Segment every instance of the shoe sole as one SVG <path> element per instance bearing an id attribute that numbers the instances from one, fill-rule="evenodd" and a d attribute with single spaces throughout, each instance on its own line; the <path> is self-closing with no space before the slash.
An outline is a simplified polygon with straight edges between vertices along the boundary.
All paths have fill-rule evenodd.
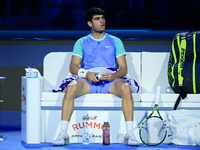
<path id="1" fill-rule="evenodd" d="M 128 141 L 125 137 L 124 140 L 124 145 L 128 145 Z"/>
<path id="2" fill-rule="evenodd" d="M 60 146 L 69 145 L 69 139 L 66 139 L 64 142 L 64 144 L 60 143 L 53 143 L 53 146 Z"/>
<path id="3" fill-rule="evenodd" d="M 139 143 L 136 143 L 128 144 L 128 139 L 124 138 L 124 145 L 133 146 L 139 146 Z"/>

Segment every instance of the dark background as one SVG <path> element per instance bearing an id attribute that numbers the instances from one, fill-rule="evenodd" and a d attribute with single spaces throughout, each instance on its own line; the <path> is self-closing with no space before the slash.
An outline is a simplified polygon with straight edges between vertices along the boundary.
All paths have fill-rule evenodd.
<path id="1" fill-rule="evenodd" d="M 99 7 L 105 10 L 106 13 L 107 29 L 147 29 L 176 30 L 200 27 L 200 1 L 198 0 L 0 0 L 0 29 L 5 30 L 11 30 L 15 29 L 24 30 L 66 30 L 70 29 L 81 30 L 89 29 L 84 19 L 83 15 L 86 10 L 91 7 Z"/>

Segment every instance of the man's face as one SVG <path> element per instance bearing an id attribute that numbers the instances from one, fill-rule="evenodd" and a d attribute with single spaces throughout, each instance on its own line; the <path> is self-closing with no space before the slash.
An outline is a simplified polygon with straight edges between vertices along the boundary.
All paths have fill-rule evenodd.
<path id="1" fill-rule="evenodd" d="M 104 32 L 106 27 L 105 22 L 105 17 L 102 15 L 94 15 L 91 23 L 90 21 L 88 24 L 93 30 L 93 31 L 101 33 L 102 32 Z"/>

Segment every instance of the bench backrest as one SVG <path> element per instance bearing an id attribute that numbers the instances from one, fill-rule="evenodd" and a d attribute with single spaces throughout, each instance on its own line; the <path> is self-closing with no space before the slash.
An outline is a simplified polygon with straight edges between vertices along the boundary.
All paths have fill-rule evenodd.
<path id="1" fill-rule="evenodd" d="M 142 92 L 155 92 L 156 90 L 156 88 L 159 84 L 161 87 L 161 92 L 164 92 L 166 87 L 169 86 L 167 73 L 169 57 L 170 53 L 166 52 L 142 52 L 142 83 L 141 88 L 142 86 Z"/>
<path id="2" fill-rule="evenodd" d="M 43 65 L 43 69 L 44 85 L 44 91 L 51 90 L 53 86 L 54 86 L 62 81 L 69 73 L 69 65 L 71 58 L 71 52 L 52 52 L 48 54 L 47 54 L 44 59 Z"/>
<path id="3" fill-rule="evenodd" d="M 70 74 L 69 70 L 69 66 L 71 58 L 72 52 L 51 52 L 45 56 L 43 64 L 43 68 L 44 86 L 44 91 L 48 91 L 52 89 L 52 87 L 59 83 Z M 128 69 L 128 75 L 137 81 L 139 84 L 140 86 L 141 78 L 141 53 L 139 52 L 127 52 L 126 59 L 127 59 Z"/>

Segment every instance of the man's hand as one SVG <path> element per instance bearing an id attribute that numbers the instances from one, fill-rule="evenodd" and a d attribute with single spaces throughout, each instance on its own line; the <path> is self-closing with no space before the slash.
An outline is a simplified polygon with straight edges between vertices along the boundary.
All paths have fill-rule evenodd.
<path id="1" fill-rule="evenodd" d="M 89 70 L 86 75 L 86 78 L 91 82 L 97 82 L 101 81 L 97 79 L 96 76 L 97 75 L 99 74 L 94 72 L 89 72 Z"/>
<path id="2" fill-rule="evenodd" d="M 100 79 L 103 80 L 112 81 L 116 78 L 114 74 L 112 73 L 106 73 L 102 74 Z"/>

